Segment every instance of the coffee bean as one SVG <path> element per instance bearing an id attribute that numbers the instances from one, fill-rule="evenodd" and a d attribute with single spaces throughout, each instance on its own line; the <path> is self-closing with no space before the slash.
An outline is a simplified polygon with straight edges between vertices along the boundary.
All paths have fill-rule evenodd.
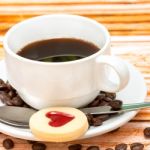
<path id="1" fill-rule="evenodd" d="M 16 106 L 23 106 L 24 102 L 19 96 L 17 96 L 13 98 L 12 101 L 13 105 Z"/>
<path id="2" fill-rule="evenodd" d="M 0 91 L 0 95 L 6 95 L 8 94 L 4 91 Z"/>
<path id="3" fill-rule="evenodd" d="M 70 150 L 81 150 L 82 149 L 82 145 L 80 144 L 75 144 L 71 145 L 67 148 Z"/>
<path id="4" fill-rule="evenodd" d="M 127 144 L 123 143 L 122 143 L 120 144 L 119 144 L 115 146 L 115 150 L 127 150 Z"/>
<path id="5" fill-rule="evenodd" d="M 0 79 L 0 84 L 1 82 L 0 86 L 2 84 L 4 84 L 7 90 L 0 90 L 0 100 L 5 104 L 9 106 L 17 106 L 24 107 L 22 106 L 29 107 L 27 104 L 26 106 L 24 102 L 17 93 L 15 89 L 7 82 L 8 83 L 4 83 L 4 81 Z"/>
<path id="6" fill-rule="evenodd" d="M 144 149 L 144 145 L 141 143 L 133 143 L 130 145 L 130 149 L 133 150 L 143 150 Z"/>
<path id="7" fill-rule="evenodd" d="M 114 101 L 109 102 L 109 104 L 112 108 L 112 110 L 120 110 L 122 107 L 122 101 L 118 100 L 114 100 Z"/>
<path id="8" fill-rule="evenodd" d="M 105 115 L 95 115 L 94 118 L 98 118 L 103 121 L 105 121 L 109 119 L 111 117 L 107 114 L 103 114 Z"/>
<path id="9" fill-rule="evenodd" d="M 8 89 L 6 84 L 0 84 L 0 91 L 7 91 Z"/>
<path id="10" fill-rule="evenodd" d="M 105 96 L 104 101 L 108 102 L 112 102 L 110 101 L 114 100 L 108 97 L 106 97 Z"/>
<path id="11" fill-rule="evenodd" d="M 103 100 L 106 96 L 105 94 L 99 94 L 96 99 L 99 99 L 99 101 Z"/>
<path id="12" fill-rule="evenodd" d="M 98 106 L 108 106 L 109 104 L 109 102 L 103 100 L 101 101 L 100 102 Z"/>
<path id="13" fill-rule="evenodd" d="M 100 150 L 98 146 L 91 146 L 86 149 L 88 150 Z"/>
<path id="14" fill-rule="evenodd" d="M 11 101 L 11 99 L 7 93 L 3 91 L 0 91 L 0 99 L 4 104 L 11 105 L 9 102 Z"/>
<path id="15" fill-rule="evenodd" d="M 87 116 L 87 119 L 90 126 L 93 125 L 93 116 L 94 115 L 90 114 L 85 115 Z"/>
<path id="16" fill-rule="evenodd" d="M 46 145 L 42 143 L 34 143 L 32 146 L 32 150 L 46 150 Z"/>
<path id="17" fill-rule="evenodd" d="M 102 94 L 106 94 L 106 92 L 105 91 L 101 91 L 98 93 Z"/>
<path id="18" fill-rule="evenodd" d="M 116 93 L 109 93 L 107 92 L 105 93 L 106 97 L 112 98 L 110 99 L 114 100 L 116 97 Z"/>
<path id="19" fill-rule="evenodd" d="M 148 127 L 144 129 L 144 135 L 146 138 L 150 138 L 150 127 Z"/>
<path id="20" fill-rule="evenodd" d="M 8 94 L 11 99 L 16 96 L 16 92 L 14 91 L 9 91 Z"/>
<path id="21" fill-rule="evenodd" d="M 104 149 L 107 150 L 113 150 L 113 148 L 106 148 L 108 149 Z"/>
<path id="22" fill-rule="evenodd" d="M 4 103 L 8 106 L 14 106 L 11 100 L 9 100 Z"/>
<path id="23" fill-rule="evenodd" d="M 3 142 L 3 147 L 6 149 L 10 149 L 14 148 L 14 142 L 10 139 L 5 139 Z"/>
<path id="24" fill-rule="evenodd" d="M 97 118 L 93 118 L 93 124 L 91 125 L 95 126 L 99 126 L 102 125 L 103 121 L 102 122 L 101 118 L 95 117 Z"/>
<path id="25" fill-rule="evenodd" d="M 0 80 L 0 85 L 5 83 L 1 78 Z"/>
<path id="26" fill-rule="evenodd" d="M 91 107 L 95 107 L 99 105 L 99 99 L 97 99 L 95 100 L 87 106 Z"/>
<path id="27" fill-rule="evenodd" d="M 6 84 L 9 91 L 16 91 L 9 83 L 7 80 Z"/>

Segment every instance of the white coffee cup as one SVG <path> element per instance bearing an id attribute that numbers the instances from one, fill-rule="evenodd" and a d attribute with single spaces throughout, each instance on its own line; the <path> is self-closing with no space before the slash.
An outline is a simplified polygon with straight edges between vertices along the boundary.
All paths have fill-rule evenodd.
<path id="1" fill-rule="evenodd" d="M 56 14 L 52 15 L 48 15 L 36 17 L 27 20 L 17 24 L 10 29 L 7 33 L 4 39 L 4 43 L 6 68 L 9 82 L 15 88 L 26 103 L 37 109 L 39 109 L 50 106 L 63 106 L 80 107 L 85 105 L 91 102 L 98 94 L 100 90 L 111 92 L 115 92 L 119 91 L 124 88 L 127 84 L 129 79 L 129 72 L 127 67 L 122 60 L 116 57 L 110 55 L 110 37 L 108 32 L 106 28 L 101 24 L 91 19 L 80 16 L 64 14 Z M 64 62 L 60 62 L 56 63 L 52 62 L 41 62 L 27 59 L 20 56 L 16 54 L 21 48 L 30 43 L 41 40 L 55 38 L 62 38 L 60 37 L 75 38 L 82 39 L 91 42 L 100 47 L 100 50 L 92 55 L 79 60 Z M 119 81 L 118 83 L 112 83 L 109 79 L 110 71 L 113 70 L 114 74 L 117 74 Z"/>

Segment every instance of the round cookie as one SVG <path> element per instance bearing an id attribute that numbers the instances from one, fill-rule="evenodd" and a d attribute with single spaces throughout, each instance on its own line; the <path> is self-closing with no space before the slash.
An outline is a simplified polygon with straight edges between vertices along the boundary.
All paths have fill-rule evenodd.
<path id="1" fill-rule="evenodd" d="M 88 123 L 86 115 L 84 113 L 77 109 L 68 107 L 49 107 L 51 108 L 46 108 L 41 110 L 31 116 L 29 124 L 32 132 L 36 137 L 42 140 L 52 142 L 62 142 L 71 141 L 76 139 L 82 136 L 88 129 Z"/>

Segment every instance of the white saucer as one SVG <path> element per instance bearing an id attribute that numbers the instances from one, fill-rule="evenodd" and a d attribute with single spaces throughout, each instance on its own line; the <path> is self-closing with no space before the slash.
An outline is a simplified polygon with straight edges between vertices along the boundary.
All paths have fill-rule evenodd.
<path id="1" fill-rule="evenodd" d="M 117 98 L 121 100 L 125 103 L 132 103 L 139 102 L 143 102 L 147 93 L 147 91 L 145 83 L 143 78 L 140 72 L 134 67 L 130 64 L 126 62 L 130 71 L 130 81 L 127 87 L 117 94 Z M 131 111 L 133 112 L 129 112 L 119 115 L 118 115 L 106 121 L 105 121 L 103 125 L 98 127 L 91 127 L 83 137 L 81 137 L 82 139 L 91 137 L 103 134 L 113 130 L 123 125 L 133 118 L 137 113 L 137 111 Z M 22 129 L 9 126 L 2 123 L 0 123 L 0 132 L 19 138 L 23 139 L 32 140 L 36 140 L 36 138 L 34 137 L 29 129 Z M 4 61 L 0 61 L 0 78 L 7 80 L 5 69 Z M 0 103 L 0 106 L 2 106 L 2 103 Z"/>

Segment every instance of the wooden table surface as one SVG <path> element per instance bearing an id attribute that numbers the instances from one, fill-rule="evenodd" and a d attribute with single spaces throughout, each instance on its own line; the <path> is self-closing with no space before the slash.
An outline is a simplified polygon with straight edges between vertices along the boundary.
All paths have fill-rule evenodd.
<path id="1" fill-rule="evenodd" d="M 4 59 L 4 53 L 3 49 L 2 44 L 3 37 L 6 31 L 14 24 L 30 17 L 44 14 L 61 13 L 68 13 L 81 15 L 89 17 L 103 23 L 109 30 L 112 37 L 112 53 L 119 56 L 124 59 L 135 65 L 138 70 L 140 70 L 145 79 L 147 85 L 148 93 L 145 99 L 146 101 L 150 101 L 150 0 L 23 0 L 0 0 L 0 59 Z M 150 127 L 150 109 L 146 109 L 141 111 L 140 111 L 138 115 L 129 122 L 120 128 L 118 131 L 109 133 L 99 136 L 88 139 L 73 142 L 56 144 L 54 143 L 46 143 L 48 150 L 67 150 L 68 145 L 74 143 L 78 143 L 83 144 L 84 148 L 82 149 L 84 150 L 91 145 L 97 145 L 103 150 L 106 148 L 110 147 L 114 148 L 115 145 L 122 142 L 129 144 L 136 142 L 142 142 L 145 146 L 145 150 L 150 150 L 150 139 L 144 138 L 143 133 L 143 129 L 146 127 Z M 31 145 L 24 140 L 18 139 L 2 134 L 0 134 L 0 150 L 3 150 L 2 142 L 7 136 L 15 141 L 15 146 L 14 150 L 31 150 Z"/>

